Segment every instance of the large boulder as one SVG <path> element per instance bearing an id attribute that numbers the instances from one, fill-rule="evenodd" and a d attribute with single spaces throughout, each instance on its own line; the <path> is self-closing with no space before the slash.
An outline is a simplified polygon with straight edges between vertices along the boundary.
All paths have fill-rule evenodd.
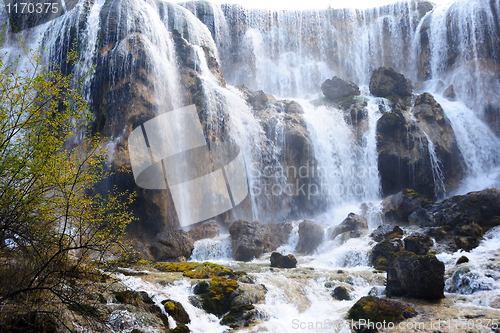
<path id="1" fill-rule="evenodd" d="M 232 307 L 239 306 L 245 304 L 259 304 L 264 302 L 267 291 L 267 288 L 262 284 L 258 284 L 240 283 L 238 288 L 231 293 L 230 298 L 231 298 L 230 305 Z"/>
<path id="2" fill-rule="evenodd" d="M 441 190 L 444 195 L 445 190 L 453 190 L 459 185 L 464 175 L 465 164 L 461 153 L 458 147 L 457 140 L 449 119 L 445 116 L 444 111 L 439 103 L 438 103 L 431 94 L 425 93 L 417 97 L 412 113 L 418 121 L 418 127 L 426 134 L 433 144 L 436 156 L 439 158 L 441 171 L 446 181 L 446 188 Z"/>
<path id="3" fill-rule="evenodd" d="M 382 192 L 385 197 L 394 194 L 406 188 L 410 188 L 422 194 L 433 198 L 435 187 L 431 162 L 427 147 L 427 140 L 424 135 L 416 125 L 407 112 L 387 112 L 377 121 L 377 133 L 378 169 L 380 173 Z"/>
<path id="4" fill-rule="evenodd" d="M 168 299 L 161 302 L 163 305 L 166 313 L 174 319 L 176 323 L 180 326 L 188 324 L 191 322 L 190 318 L 188 314 L 181 303 L 170 299 Z"/>
<path id="5" fill-rule="evenodd" d="M 304 220 L 303 222 L 299 224 L 299 241 L 295 251 L 305 254 L 312 254 L 318 247 L 322 243 L 323 239 L 324 233 L 323 227 L 316 223 L 308 220 Z"/>
<path id="6" fill-rule="evenodd" d="M 427 207 L 421 207 L 416 211 L 410 215 L 409 219 L 412 224 L 434 227 L 429 230 L 428 234 L 436 239 L 437 242 L 446 245 L 445 248 L 451 252 L 461 249 L 468 251 L 478 246 L 483 235 L 486 231 L 496 226 L 500 225 L 500 191 L 496 189 L 486 189 L 486 190 L 475 192 L 471 192 L 465 195 L 455 196 L 434 204 Z M 438 238 L 434 235 L 439 230 Z"/>
<path id="7" fill-rule="evenodd" d="M 156 261 L 177 261 L 183 258 L 185 259 L 190 257 L 194 248 L 194 243 L 188 233 L 182 230 L 168 229 L 156 236 L 155 240 L 150 247 L 150 251 Z"/>
<path id="8" fill-rule="evenodd" d="M 388 224 L 409 225 L 408 217 L 420 207 L 432 203 L 429 198 L 410 189 L 403 189 L 403 190 L 394 195 L 389 196 L 384 199 L 382 203 L 382 214 L 381 216 L 384 223 Z"/>
<path id="9" fill-rule="evenodd" d="M 412 252 L 406 251 L 399 251 L 390 256 L 388 267 L 386 293 L 388 297 L 399 296 L 404 296 L 421 299 L 432 300 L 436 300 L 444 298 L 445 277 L 444 279 L 445 267 L 444 263 L 440 261 L 433 254 L 423 255 L 418 255 Z"/>
<path id="10" fill-rule="evenodd" d="M 351 320 L 363 322 L 380 323 L 396 323 L 412 317 L 416 315 L 415 310 L 406 304 L 401 302 L 373 296 L 365 296 L 358 300 L 348 312 L 347 318 Z M 369 329 L 364 326 L 357 326 L 357 328 L 353 327 L 356 332 L 372 332 L 377 331 Z"/>
<path id="11" fill-rule="evenodd" d="M 234 260 L 249 261 L 259 256 L 263 253 L 273 251 L 286 242 L 291 231 L 291 226 L 285 223 L 277 224 L 264 225 L 256 221 L 254 222 L 240 220 L 235 222 L 229 227 L 229 231 L 232 242 L 233 256 Z"/>
<path id="12" fill-rule="evenodd" d="M 354 213 L 350 213 L 346 219 L 340 224 L 334 228 L 330 236 L 330 239 L 335 239 L 339 234 L 349 233 L 349 238 L 357 238 L 361 236 L 368 231 L 368 224 L 367 219 L 362 216 L 358 215 Z"/>
<path id="13" fill-rule="evenodd" d="M 284 268 L 296 268 L 297 264 L 297 262 L 296 258 L 292 255 L 291 254 L 287 255 L 283 255 L 277 252 L 273 252 L 270 258 L 270 263 L 271 267 Z"/>
<path id="14" fill-rule="evenodd" d="M 375 240 L 375 241 L 380 242 L 384 240 L 399 239 L 403 237 L 404 231 L 398 226 L 387 225 L 384 225 L 377 227 L 377 229 L 373 231 L 370 237 Z"/>
<path id="15" fill-rule="evenodd" d="M 406 96 L 412 96 L 412 86 L 410 80 L 407 80 L 402 74 L 398 73 L 391 68 L 385 67 L 381 67 L 373 71 L 370 81 L 369 88 L 371 94 L 377 97 L 385 97 L 393 95 Z"/>
<path id="16" fill-rule="evenodd" d="M 233 256 L 234 260 L 248 261 L 260 256 L 264 251 L 264 244 L 269 243 L 269 235 L 263 225 L 257 221 L 253 222 L 243 221 L 245 220 L 240 220 L 233 223 L 229 228 L 229 232 L 232 240 Z"/>
<path id="17" fill-rule="evenodd" d="M 381 270 L 387 270 L 388 265 L 388 261 L 392 254 L 401 251 L 403 248 L 403 244 L 401 240 L 397 239 L 387 239 L 380 242 L 373 247 L 370 257 L 370 262 L 376 269 Z"/>
<path id="18" fill-rule="evenodd" d="M 392 112 L 385 112 L 377 123 L 377 135 L 378 167 L 381 178 L 381 185 L 384 196 L 394 194 L 405 188 L 410 188 L 432 199 L 440 199 L 447 193 L 457 188 L 464 175 L 464 162 L 458 146 L 455 134 L 441 107 L 430 94 L 424 93 L 417 98 L 411 115 L 407 106 L 401 105 L 401 109 L 397 107 L 399 102 L 392 105 Z"/>
<path id="19" fill-rule="evenodd" d="M 321 86 L 321 89 L 324 95 L 329 99 L 333 101 L 353 95 L 360 95 L 360 91 L 358 86 L 352 82 L 343 80 L 336 76 L 331 79 L 327 79 Z"/>
<path id="20" fill-rule="evenodd" d="M 195 241 L 208 238 L 214 238 L 218 236 L 220 232 L 220 230 L 218 224 L 214 221 L 210 221 L 192 229 L 188 232 L 189 236 Z"/>
<path id="21" fill-rule="evenodd" d="M 434 243 L 430 236 L 426 235 L 413 235 L 408 237 L 403 240 L 404 242 L 404 247 L 406 251 L 412 252 L 418 255 L 426 255 Z"/>

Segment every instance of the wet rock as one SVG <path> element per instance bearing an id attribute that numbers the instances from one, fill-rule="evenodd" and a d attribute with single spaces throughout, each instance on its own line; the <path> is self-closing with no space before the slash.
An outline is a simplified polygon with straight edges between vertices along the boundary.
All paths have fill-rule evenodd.
<path id="1" fill-rule="evenodd" d="M 299 224 L 299 241 L 295 251 L 306 254 L 312 254 L 323 241 L 324 231 L 322 227 L 318 224 L 309 220 L 305 220 Z"/>
<path id="2" fill-rule="evenodd" d="M 345 300 L 351 300 L 351 297 L 349 291 L 346 287 L 342 286 L 337 286 L 333 291 L 331 294 L 333 298 L 340 301 Z"/>
<path id="3" fill-rule="evenodd" d="M 441 105 L 436 101 L 432 95 L 427 92 L 417 97 L 412 113 L 418 121 L 418 125 L 421 130 L 426 133 L 434 145 L 436 155 L 441 163 L 441 171 L 446 181 L 446 189 L 448 192 L 457 188 L 464 176 L 465 164 L 460 150 L 458 146 L 457 140 L 449 119 L 445 116 Z M 440 189 L 440 194 L 444 194 L 444 189 Z"/>
<path id="4" fill-rule="evenodd" d="M 225 313 L 229 311 L 231 307 L 232 296 L 233 292 L 239 288 L 239 284 L 234 280 L 216 276 L 209 283 L 205 282 L 206 284 L 199 284 L 195 288 L 195 294 L 198 294 L 202 298 L 203 304 L 203 309 L 209 313 L 215 314 L 220 317 Z M 208 285 L 208 288 L 205 287 Z"/>
<path id="5" fill-rule="evenodd" d="M 243 304 L 236 306 L 232 307 L 228 314 L 224 316 L 220 323 L 223 325 L 227 325 L 234 329 L 246 327 L 253 323 L 257 320 L 259 313 L 252 304 Z"/>
<path id="6" fill-rule="evenodd" d="M 189 258 L 194 250 L 194 243 L 188 233 L 182 230 L 168 229 L 156 236 L 155 240 L 150 247 L 150 251 L 154 258 L 159 261 L 171 261 L 176 260 L 180 257 Z"/>
<path id="7" fill-rule="evenodd" d="M 269 96 L 265 94 L 262 90 L 256 91 L 251 90 L 245 86 L 243 85 L 242 85 L 237 87 L 239 90 L 243 92 L 244 99 L 251 105 L 254 109 L 259 110 L 266 108 L 270 100 Z"/>
<path id="8" fill-rule="evenodd" d="M 456 93 L 455 93 L 453 85 L 450 85 L 448 88 L 447 87 L 443 93 L 443 94 L 447 99 L 451 101 L 455 101 L 456 99 Z"/>
<path id="9" fill-rule="evenodd" d="M 431 203 L 429 198 L 414 191 L 415 190 L 405 189 L 396 194 L 385 198 L 382 203 L 382 219 L 384 223 L 390 224 L 409 225 L 408 217 L 419 208 L 424 205 Z"/>
<path id="10" fill-rule="evenodd" d="M 292 255 L 291 254 L 287 255 L 283 255 L 277 252 L 273 252 L 270 259 L 271 263 L 271 267 L 284 268 L 296 268 L 297 264 L 297 262 L 296 258 Z"/>
<path id="11" fill-rule="evenodd" d="M 468 257 L 464 256 L 462 256 L 457 260 L 456 264 L 457 266 L 464 263 L 468 263 L 469 261 Z"/>
<path id="12" fill-rule="evenodd" d="M 161 302 L 162 303 L 167 314 L 171 316 L 174 319 L 178 326 L 182 326 L 191 322 L 191 321 L 188 314 L 185 310 L 181 303 L 170 299 L 168 299 Z"/>
<path id="13" fill-rule="evenodd" d="M 487 104 L 484 110 L 484 119 L 485 121 L 498 137 L 500 137 L 500 106 L 491 104 Z"/>
<path id="14" fill-rule="evenodd" d="M 410 81 L 405 78 L 402 74 L 398 73 L 391 68 L 385 67 L 381 67 L 373 71 L 370 81 L 369 89 L 371 94 L 377 97 L 386 97 L 391 95 L 408 96 L 412 96 L 412 86 Z"/>
<path id="15" fill-rule="evenodd" d="M 427 254 L 430 249 L 433 245 L 434 243 L 431 238 L 427 235 L 416 235 L 414 236 L 406 237 L 404 240 L 404 247 L 406 251 L 409 251 L 414 253 L 418 255 L 423 255 Z"/>
<path id="16" fill-rule="evenodd" d="M 385 240 L 399 239 L 403 237 L 404 232 L 399 226 L 385 225 L 381 225 L 383 226 L 379 226 L 376 230 L 374 230 L 370 236 L 373 239 L 378 242 Z"/>
<path id="17" fill-rule="evenodd" d="M 189 296 L 188 299 L 191 304 L 197 308 L 203 309 L 203 301 L 201 297 L 197 295 L 193 295 L 195 296 Z"/>
<path id="18" fill-rule="evenodd" d="M 444 263 L 440 261 L 432 254 L 424 255 L 418 255 L 414 253 L 406 251 L 399 251 L 390 256 L 388 265 L 386 294 L 388 297 L 399 296 L 404 296 L 421 299 L 436 300 L 444 298 L 444 294 L 445 278 L 444 279 L 445 268 Z"/>
<path id="19" fill-rule="evenodd" d="M 365 322 L 368 321 L 375 323 L 389 322 L 396 323 L 412 317 L 416 315 L 415 310 L 406 304 L 404 303 L 374 296 L 365 296 L 356 302 L 352 308 L 348 311 L 347 318 L 356 321 L 364 320 Z M 365 327 L 361 327 L 356 330 L 356 332 L 374 332 L 369 330 L 367 331 Z"/>
<path id="20" fill-rule="evenodd" d="M 377 150 L 379 154 L 378 167 L 381 178 L 382 193 L 386 196 L 394 194 L 404 189 L 411 189 L 434 200 L 457 188 L 464 175 L 465 164 L 457 143 L 455 135 L 449 121 L 445 116 L 441 107 L 430 94 L 422 94 L 417 99 L 411 114 L 404 104 L 401 110 L 393 105 L 393 111 L 384 113 L 377 123 Z M 441 163 L 440 169 L 442 174 L 442 178 L 436 177 L 436 169 L 432 158 L 431 142 L 434 147 L 434 153 Z"/>
<path id="21" fill-rule="evenodd" d="M 241 283 L 237 289 L 233 291 L 229 298 L 231 298 L 230 305 L 232 307 L 238 306 L 246 304 L 259 304 L 264 302 L 267 292 L 267 288 L 262 284 L 255 284 Z"/>
<path id="22" fill-rule="evenodd" d="M 298 103 L 294 101 L 291 102 L 286 104 L 285 108 L 285 112 L 289 114 L 291 113 L 298 114 L 303 114 L 304 112 L 304 111 L 301 105 Z"/>
<path id="23" fill-rule="evenodd" d="M 360 91 L 358 86 L 352 82 L 343 80 L 336 76 L 331 79 L 327 79 L 321 86 L 321 90 L 326 97 L 333 101 L 346 97 L 353 95 L 360 95 Z"/>
<path id="24" fill-rule="evenodd" d="M 214 238 L 218 236 L 220 232 L 220 231 L 219 227 L 215 221 L 210 221 L 190 230 L 189 231 L 188 233 L 194 242 L 195 241 L 202 239 L 210 238 Z"/>
<path id="25" fill-rule="evenodd" d="M 378 169 L 380 174 L 382 191 L 384 196 L 395 194 L 406 188 L 410 188 L 421 194 L 431 197 L 435 196 L 435 187 L 431 162 L 427 147 L 427 140 L 424 134 L 413 121 L 408 113 L 394 112 L 389 112 L 382 115 L 377 124 L 377 150 L 379 155 L 378 162 Z"/>
<path id="26" fill-rule="evenodd" d="M 392 239 L 390 240 L 384 240 L 380 242 L 373 247 L 372 252 L 370 256 L 370 261 L 373 266 L 378 270 L 387 270 L 388 260 L 391 254 L 401 251 L 403 248 L 403 244 L 401 240 L 397 239 Z"/>
<path id="27" fill-rule="evenodd" d="M 463 249 L 469 251 L 477 246 L 482 238 L 483 233 L 493 227 L 500 225 L 500 191 L 493 189 L 486 189 L 486 190 L 475 192 L 471 192 L 465 195 L 451 197 L 438 203 L 433 204 L 427 207 L 421 207 L 408 218 L 412 223 L 426 226 L 441 227 L 441 236 L 439 240 L 435 239 L 441 243 L 448 242 L 452 239 L 455 244 L 455 248 L 450 248 L 451 251 L 459 249 Z"/>
<path id="28" fill-rule="evenodd" d="M 349 238 L 359 238 L 368 231 L 368 224 L 367 219 L 362 216 L 352 213 L 350 213 L 346 219 L 342 223 L 335 227 L 330 236 L 330 239 L 335 239 L 339 234 L 349 233 Z"/>
<path id="29" fill-rule="evenodd" d="M 290 227 L 285 223 L 277 224 L 263 225 L 257 221 L 251 222 L 240 220 L 233 223 L 229 228 L 229 232 L 232 240 L 233 258 L 242 261 L 249 261 L 265 252 L 273 251 L 286 242 L 291 231 Z"/>

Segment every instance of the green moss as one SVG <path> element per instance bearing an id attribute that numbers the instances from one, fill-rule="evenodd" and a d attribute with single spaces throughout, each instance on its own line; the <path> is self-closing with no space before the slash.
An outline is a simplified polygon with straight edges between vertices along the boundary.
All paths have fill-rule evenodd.
<path id="1" fill-rule="evenodd" d="M 367 296 L 360 299 L 349 311 L 347 317 L 353 320 L 370 320 L 374 322 L 400 322 L 415 315 L 415 311 L 409 306 L 403 303 L 377 297 L 373 296 Z"/>
<path id="2" fill-rule="evenodd" d="M 387 269 L 388 262 L 386 258 L 382 256 L 380 256 L 376 259 L 375 264 L 376 271 L 377 270 L 384 271 L 388 270 Z"/>
<path id="3" fill-rule="evenodd" d="M 189 333 L 191 332 L 189 328 L 187 326 L 183 325 L 184 326 L 178 326 L 175 328 L 170 330 L 171 333 Z"/>
<path id="4" fill-rule="evenodd" d="M 183 275 L 190 278 L 197 279 L 203 279 L 210 278 L 214 276 L 218 276 L 222 271 L 222 275 L 232 275 L 232 270 L 225 268 L 221 265 L 215 264 L 209 262 L 205 262 L 201 265 L 197 266 L 194 270 L 190 271 L 184 271 Z"/>
<path id="5" fill-rule="evenodd" d="M 207 290 L 206 285 L 198 284 L 195 288 L 195 293 L 200 295 L 203 301 L 203 308 L 208 312 L 220 316 L 229 311 L 230 309 L 230 297 L 231 293 L 239 287 L 237 281 L 230 279 L 224 277 L 214 276 Z"/>
<path id="6" fill-rule="evenodd" d="M 169 299 L 167 300 L 161 301 L 163 305 L 166 313 L 169 315 L 176 321 L 177 325 L 183 325 L 187 324 L 191 322 L 190 318 L 188 314 L 185 310 L 181 303 Z"/>
<path id="7" fill-rule="evenodd" d="M 403 189 L 402 191 L 405 196 L 411 196 L 420 197 L 422 198 L 429 199 L 428 197 L 424 195 L 419 193 L 412 189 Z"/>

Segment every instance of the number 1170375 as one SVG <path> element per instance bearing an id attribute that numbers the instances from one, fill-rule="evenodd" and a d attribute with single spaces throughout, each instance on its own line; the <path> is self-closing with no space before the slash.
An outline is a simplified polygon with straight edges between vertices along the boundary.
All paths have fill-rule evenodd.
<path id="1" fill-rule="evenodd" d="M 14 3 L 8 3 L 6 6 L 6 10 L 8 14 L 29 14 L 58 13 L 60 9 L 59 8 L 59 3 L 55 2 L 34 3 L 30 2 L 16 2 Z"/>

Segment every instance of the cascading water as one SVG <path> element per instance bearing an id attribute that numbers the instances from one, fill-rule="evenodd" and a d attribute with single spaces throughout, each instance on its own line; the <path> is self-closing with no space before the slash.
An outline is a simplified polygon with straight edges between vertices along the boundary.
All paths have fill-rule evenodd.
<path id="1" fill-rule="evenodd" d="M 284 98 L 315 98 L 320 96 L 320 83 L 334 75 L 354 81 L 363 86 L 368 84 L 372 70 L 380 66 L 391 66 L 415 82 L 427 80 L 418 91 L 431 91 L 451 123 L 468 170 L 468 176 L 458 193 L 500 185 L 500 140 L 481 119 L 485 105 L 500 105 L 500 85 L 495 67 L 498 63 L 498 17 L 499 1 L 455 1 L 433 8 L 426 2 L 408 1 L 369 10 L 339 9 L 277 12 L 245 9 L 235 5 L 218 6 L 202 2 L 190 2 L 178 5 L 162 1 L 98 0 L 85 12 L 82 0 L 72 13 L 21 35 L 35 46 L 40 31 L 50 58 L 60 59 L 65 53 L 62 46 L 77 31 L 83 63 L 75 71 L 82 76 L 93 65 L 106 66 L 112 85 L 116 84 L 144 60 L 135 53 L 140 43 L 145 51 L 159 114 L 183 106 L 185 94 L 180 83 L 183 78 L 178 68 L 178 56 L 173 34 L 176 29 L 190 47 L 188 56 L 193 58 L 193 69 L 199 76 L 204 109 L 209 132 L 220 135 L 226 131 L 243 151 L 251 195 L 251 220 L 268 221 L 284 219 L 287 213 L 279 210 L 283 197 L 271 199 L 262 192 L 263 183 L 286 184 L 286 176 L 267 177 L 265 167 L 282 168 L 286 151 L 286 112 L 276 104 L 260 111 L 252 110 L 241 91 L 232 85 L 242 84 Z M 267 254 L 247 265 L 231 261 L 231 241 L 227 233 L 216 238 L 197 241 L 190 261 L 219 261 L 235 269 L 242 268 L 269 290 L 264 303 L 256 306 L 264 319 L 253 331 L 289 332 L 295 317 L 305 321 L 340 320 L 355 301 L 331 301 L 331 285 L 343 285 L 347 279 L 354 299 L 368 294 L 373 286 L 383 289 L 383 275 L 373 273 L 368 259 L 373 242 L 366 236 L 345 241 L 325 239 L 315 256 L 298 256 L 299 269 L 287 271 L 274 271 L 269 268 Z M 351 211 L 361 213 L 360 203 L 380 200 L 380 176 L 377 169 L 377 120 L 390 109 L 388 99 L 369 97 L 366 92 L 357 98 L 365 102 L 363 119 L 347 122 L 344 110 L 299 99 L 316 161 L 315 167 L 328 204 L 327 211 L 321 218 L 328 226 L 339 224 Z M 469 301 L 482 306 L 490 306 L 485 293 L 500 290 L 498 273 L 493 273 L 484 258 L 489 251 L 498 251 L 498 229 L 493 229 L 487 234 L 485 243 L 469 254 L 473 261 L 468 272 L 454 272 L 447 282 L 447 292 L 470 294 Z M 167 297 L 182 302 L 192 320 L 189 328 L 196 332 L 223 332 L 228 328 L 219 324 L 219 319 L 191 305 L 192 287 L 185 279 L 163 287 L 140 278 L 119 275 L 125 285 L 133 289 L 147 291 L 157 304 Z M 427 138 L 437 192 L 445 190 L 440 165 L 432 142 Z M 294 253 L 298 240 L 298 222 L 294 221 L 289 243 L 277 249 L 283 253 Z M 207 54 L 218 60 L 228 86 L 224 86 L 207 61 Z M 452 83 L 459 101 L 449 101 L 440 95 Z M 440 256 L 449 271 L 460 253 Z M 95 77 L 90 75 L 84 85 L 90 101 Z M 11 58 L 16 54 L 14 43 L 3 46 Z M 118 313 L 110 317 L 110 328 L 125 314 Z M 375 217 L 368 222 L 371 228 L 379 224 Z"/>

